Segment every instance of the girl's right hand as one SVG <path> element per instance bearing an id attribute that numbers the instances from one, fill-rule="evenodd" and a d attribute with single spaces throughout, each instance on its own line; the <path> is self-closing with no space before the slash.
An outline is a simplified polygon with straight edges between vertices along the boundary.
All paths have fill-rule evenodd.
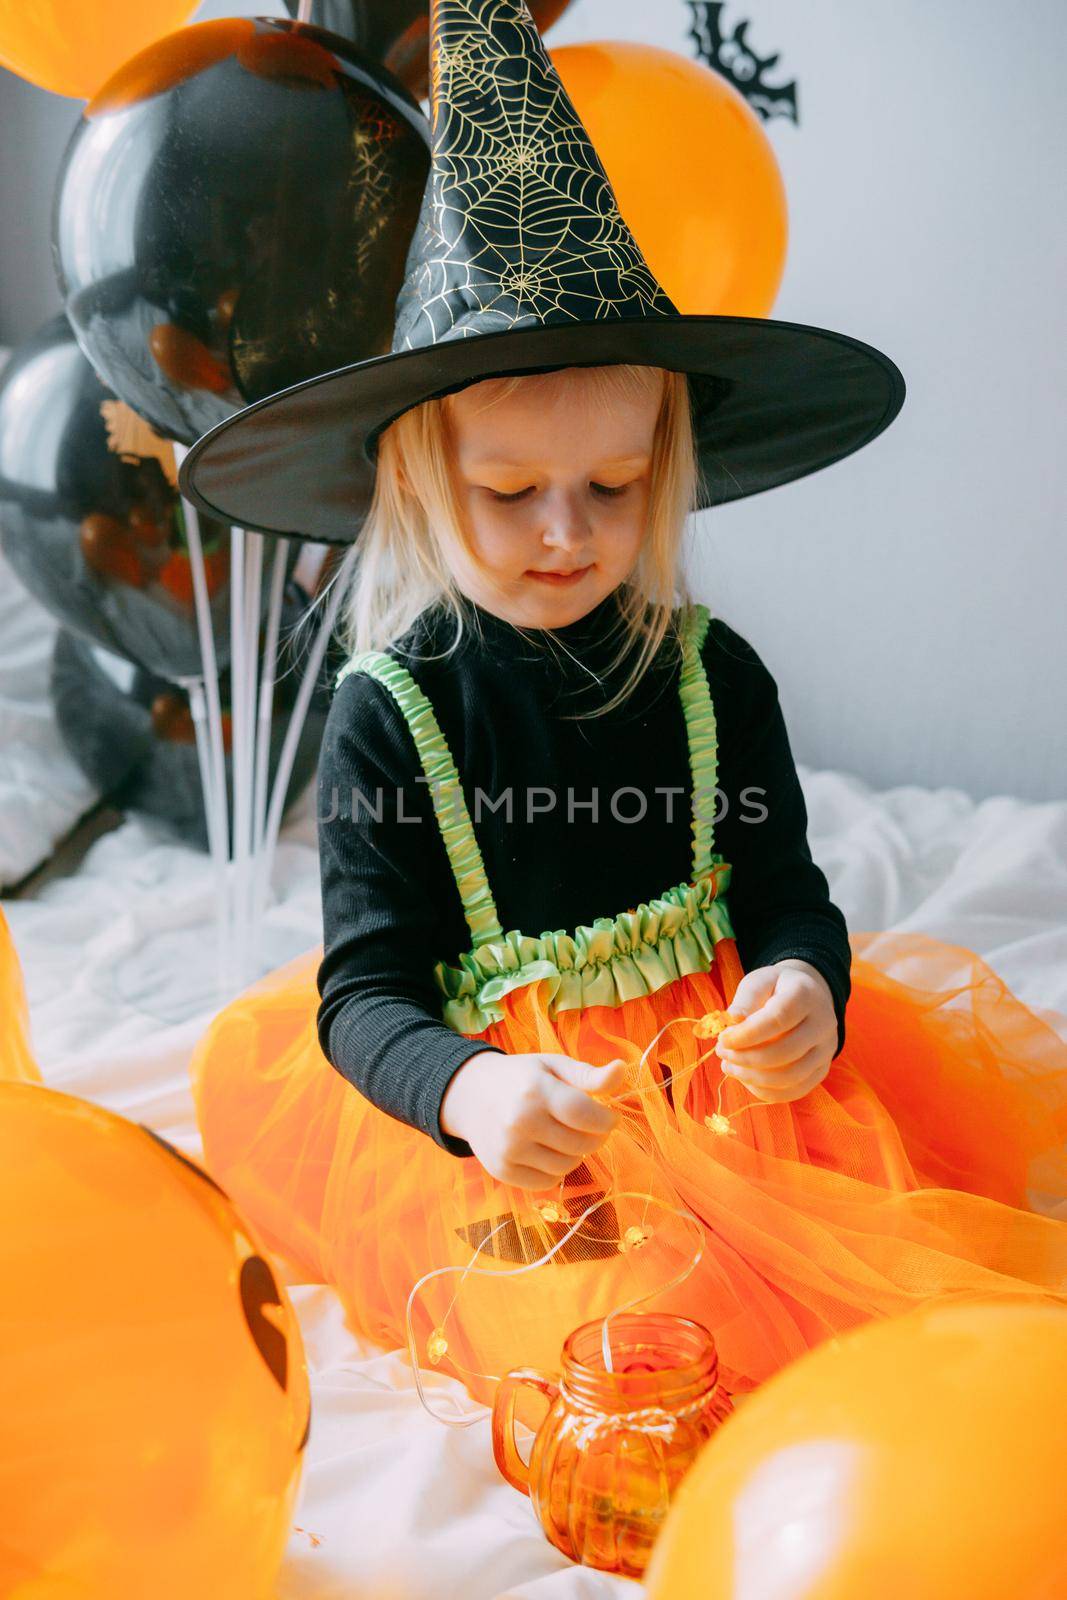
<path id="1" fill-rule="evenodd" d="M 512 1054 L 487 1050 L 478 1052 L 455 1072 L 441 1102 L 439 1121 L 444 1133 L 466 1140 L 480 1163 L 492 1176 L 505 1183 L 532 1190 L 550 1188 L 605 1142 L 618 1121 L 618 1114 L 592 1097 L 617 1093 L 626 1085 L 625 1070 L 620 1059 L 599 1068 L 559 1053 Z"/>

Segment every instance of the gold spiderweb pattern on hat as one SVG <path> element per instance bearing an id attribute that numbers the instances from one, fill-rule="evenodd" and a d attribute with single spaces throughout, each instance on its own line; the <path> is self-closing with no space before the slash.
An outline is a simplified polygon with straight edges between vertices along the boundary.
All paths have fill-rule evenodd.
<path id="1" fill-rule="evenodd" d="M 435 6 L 431 69 L 433 165 L 398 307 L 394 351 L 520 326 L 676 314 L 676 309 L 653 275 L 620 211 L 603 167 L 545 49 L 524 0 L 440 0 Z"/>

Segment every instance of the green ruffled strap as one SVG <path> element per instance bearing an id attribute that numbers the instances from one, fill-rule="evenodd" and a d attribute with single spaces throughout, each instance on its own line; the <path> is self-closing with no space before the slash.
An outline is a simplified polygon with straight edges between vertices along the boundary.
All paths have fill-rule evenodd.
<path id="1" fill-rule="evenodd" d="M 694 607 L 685 642 L 679 689 L 688 735 L 692 781 L 693 881 L 699 880 L 719 858 L 713 855 L 714 837 L 713 818 L 715 810 L 718 767 L 717 726 L 713 702 L 701 654 L 710 622 L 708 606 L 698 603 Z"/>
<path id="2" fill-rule="evenodd" d="M 434 806 L 475 949 L 504 937 L 455 764 L 430 703 L 405 667 L 384 652 L 369 651 L 353 656 L 338 672 L 335 682 L 338 686 L 349 673 L 362 670 L 379 679 L 395 698 L 412 733 L 425 776 L 430 783 Z M 713 823 L 704 813 L 713 810 L 717 777 L 717 733 L 715 713 L 701 653 L 711 616 L 705 604 L 694 605 L 684 639 L 679 694 L 687 727 L 692 783 L 693 883 L 718 870 L 723 858 L 713 855 Z"/>
<path id="3" fill-rule="evenodd" d="M 429 701 L 405 667 L 383 652 L 370 651 L 354 655 L 337 674 L 336 685 L 353 671 L 363 671 L 380 680 L 396 700 L 412 734 L 425 776 L 429 783 L 435 812 L 461 898 L 464 912 L 474 947 L 504 938 L 455 764 Z"/>

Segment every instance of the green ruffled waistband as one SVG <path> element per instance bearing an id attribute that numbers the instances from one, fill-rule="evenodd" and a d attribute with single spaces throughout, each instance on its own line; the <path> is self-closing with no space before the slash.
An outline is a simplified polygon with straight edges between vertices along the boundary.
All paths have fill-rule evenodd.
<path id="1" fill-rule="evenodd" d="M 729 885 L 731 866 L 715 855 L 710 868 L 692 883 L 680 885 L 619 916 L 599 918 L 569 934 L 560 929 L 534 938 L 515 930 L 479 945 L 460 956 L 458 968 L 437 962 L 433 977 L 445 1000 L 442 1020 L 460 1034 L 477 1035 L 504 1016 L 499 1002 L 507 992 L 546 979 L 548 1014 L 594 1005 L 618 1006 L 637 996 L 651 994 L 679 977 L 709 970 L 714 962 L 714 946 L 721 939 L 734 937 L 724 892 Z"/>

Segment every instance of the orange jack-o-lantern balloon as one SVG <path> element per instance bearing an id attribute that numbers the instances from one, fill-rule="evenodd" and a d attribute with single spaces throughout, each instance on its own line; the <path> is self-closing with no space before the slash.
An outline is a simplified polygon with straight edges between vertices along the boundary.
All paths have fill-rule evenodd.
<path id="1" fill-rule="evenodd" d="M 171 1600 L 224 1594 L 227 1600 L 273 1600 L 276 1573 L 288 1534 L 309 1423 L 309 1389 L 298 1325 L 287 1294 L 229 1200 L 204 1172 L 149 1130 L 87 1102 L 32 1084 L 1 1084 L 0 1094 L 0 1594 Z"/>
<path id="2" fill-rule="evenodd" d="M 758 115 L 723 76 L 702 63 L 665 48 L 638 43 L 597 41 L 553 49 L 550 56 L 608 174 L 621 212 L 655 276 L 681 313 L 767 316 L 773 306 L 784 270 L 788 232 L 785 190 L 778 163 Z"/>
<path id="3" fill-rule="evenodd" d="M 28 1010 L 20 964 L 6 919 L 0 909 L 0 1081 L 39 1082 L 40 1075 L 30 1048 Z"/>
<path id="4" fill-rule="evenodd" d="M 657 1543 L 646 1578 L 649 1600 L 923 1600 L 1003 1600 L 1067 1595 L 1067 1427 L 1067 1302 L 1036 1296 L 990 1301 L 949 1298 L 828 1341 L 782 1370 L 742 1401 L 684 1478 Z M 996 1238 L 989 1237 L 988 1265 L 995 1274 Z"/>

